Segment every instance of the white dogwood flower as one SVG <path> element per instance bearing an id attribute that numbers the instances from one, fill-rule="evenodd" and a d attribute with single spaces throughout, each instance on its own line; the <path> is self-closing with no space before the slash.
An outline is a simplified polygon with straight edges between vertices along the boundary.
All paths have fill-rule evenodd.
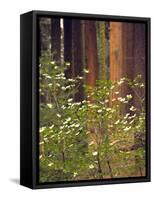
<path id="1" fill-rule="evenodd" d="M 94 168 L 94 165 L 90 164 L 92 165 L 89 165 L 89 168 L 92 169 Z"/>
<path id="2" fill-rule="evenodd" d="M 98 155 L 98 152 L 96 151 L 94 152 L 92 152 L 93 157 L 94 156 Z"/>
<path id="3" fill-rule="evenodd" d="M 130 109 L 132 111 L 136 111 L 136 108 L 133 106 L 131 106 Z"/>

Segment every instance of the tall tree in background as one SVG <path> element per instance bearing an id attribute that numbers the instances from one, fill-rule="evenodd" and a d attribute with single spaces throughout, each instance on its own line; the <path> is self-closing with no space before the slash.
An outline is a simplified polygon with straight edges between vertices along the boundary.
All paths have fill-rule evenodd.
<path id="1" fill-rule="evenodd" d="M 72 19 L 64 19 L 64 60 L 65 62 L 69 62 L 71 65 L 69 69 L 65 72 L 67 78 L 71 78 L 73 76 L 72 61 Z"/>
<path id="2" fill-rule="evenodd" d="M 60 61 L 61 44 L 61 33 L 60 22 L 60 18 L 52 18 L 51 21 L 51 52 L 53 55 L 53 59 L 57 61 Z"/>
<path id="3" fill-rule="evenodd" d="M 110 22 L 110 79 L 114 81 L 119 79 L 122 77 L 126 77 L 130 79 L 133 79 L 137 74 L 141 74 L 144 80 L 145 72 L 145 25 L 143 24 L 131 23 L 124 22 L 126 23 L 118 22 Z M 127 88 L 123 88 L 121 93 L 127 93 L 132 92 Z"/>
<path id="4" fill-rule="evenodd" d="M 146 59 L 145 55 L 146 49 L 146 43 L 145 39 L 146 37 L 145 24 L 140 24 L 135 23 L 134 26 L 134 74 L 141 74 L 142 76 L 143 84 L 145 81 L 145 72 L 146 62 L 145 64 Z M 146 90 L 145 89 L 141 89 L 143 90 L 137 91 L 139 93 L 134 93 L 134 103 L 135 107 L 139 109 L 141 113 L 144 112 L 145 108 L 145 105 L 141 105 L 144 103 L 140 103 L 140 106 L 138 102 L 137 103 L 138 95 L 142 98 L 145 98 L 145 94 Z M 135 148 L 145 147 L 145 131 L 141 132 L 137 132 L 135 136 Z M 145 174 L 145 168 L 142 168 L 137 164 L 141 162 L 140 159 L 141 158 L 136 157 L 136 170 L 137 172 L 139 168 L 140 174 L 141 176 Z M 141 109 L 144 108 L 144 110 Z M 144 126 L 145 128 L 145 125 Z"/>
<path id="5" fill-rule="evenodd" d="M 93 21 L 85 20 L 85 25 L 84 29 L 85 33 L 85 51 L 86 67 L 88 68 L 89 72 L 89 73 L 86 78 L 86 80 L 87 84 L 91 86 L 95 86 L 96 82 L 96 81 L 98 78 L 98 68 L 97 51 L 97 47 L 96 30 L 95 21 Z"/>
<path id="6" fill-rule="evenodd" d="M 145 46 L 146 48 L 145 39 L 145 24 L 129 23 L 114 22 L 110 22 L 110 79 L 113 80 L 117 80 L 123 77 L 126 77 L 130 79 L 134 79 L 138 74 L 142 75 L 142 79 L 144 83 L 145 79 Z M 139 99 L 143 99 L 145 95 L 144 89 L 139 91 L 135 91 L 135 89 L 127 86 L 125 86 L 120 89 L 120 94 L 121 96 L 125 96 L 127 94 L 133 94 L 133 98 L 131 102 L 138 110 L 138 114 L 146 112 L 143 110 L 144 106 L 145 105 L 141 105 Z M 142 132 L 136 132 L 134 136 L 134 145 L 128 149 L 124 149 L 127 150 L 132 150 L 132 151 L 144 146 L 145 135 L 144 131 Z M 142 170 L 139 166 L 138 168 L 138 163 L 140 162 L 136 156 L 135 157 L 136 173 L 140 172 L 141 177 L 143 174 Z M 128 107 L 125 107 L 125 111 L 127 111 Z"/>
<path id="7" fill-rule="evenodd" d="M 39 30 L 40 36 L 40 44 L 39 42 L 40 47 L 39 52 L 40 50 L 39 54 L 41 55 L 48 52 L 49 50 L 50 52 L 51 46 L 51 19 L 49 18 L 40 18 L 40 22 L 39 26 L 40 32 Z"/>
<path id="8" fill-rule="evenodd" d="M 145 73 L 146 59 L 145 55 L 146 49 L 146 40 L 145 42 L 146 34 L 146 29 L 145 24 L 137 23 L 139 24 L 135 23 L 134 26 L 134 68 L 135 68 L 134 70 L 135 74 L 139 73 L 141 74 L 144 81 L 145 81 Z"/>
<path id="9" fill-rule="evenodd" d="M 107 54 L 106 37 L 106 26 L 105 22 L 97 21 L 96 23 L 97 39 L 97 50 L 99 66 L 99 79 L 104 79 L 104 81 L 107 77 L 107 67 L 106 58 Z"/>
<path id="10" fill-rule="evenodd" d="M 122 23 L 120 22 L 110 22 L 110 54 L 109 52 L 110 58 L 110 78 L 112 81 L 116 81 L 120 79 L 122 75 L 123 63 L 123 57 L 122 40 Z"/>
<path id="11" fill-rule="evenodd" d="M 72 22 L 72 54 L 72 61 L 73 75 L 74 77 L 78 76 L 82 77 L 83 75 L 83 65 L 82 45 L 82 33 L 81 24 L 81 20 L 75 19 L 73 19 Z M 84 100 L 83 99 L 84 94 L 83 87 L 83 81 L 81 80 L 78 88 L 78 92 L 75 96 L 75 100 L 78 101 Z"/>
<path id="12" fill-rule="evenodd" d="M 82 35 L 81 24 L 81 20 L 75 19 L 64 19 L 64 59 L 66 62 L 70 62 L 71 66 L 70 67 L 66 72 L 66 76 L 69 78 L 79 76 L 83 76 L 83 68 L 82 45 Z M 78 93 L 74 96 L 75 101 L 81 101 L 83 98 L 83 82 L 81 81 L 79 86 L 78 89 Z"/>

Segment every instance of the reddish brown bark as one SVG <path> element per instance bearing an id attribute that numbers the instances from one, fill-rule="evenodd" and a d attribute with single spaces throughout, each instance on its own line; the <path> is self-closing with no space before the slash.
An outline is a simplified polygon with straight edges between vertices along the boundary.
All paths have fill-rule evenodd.
<path id="1" fill-rule="evenodd" d="M 111 22 L 110 25 L 110 48 L 109 52 L 110 58 L 110 79 L 114 81 L 119 80 L 120 77 L 121 79 L 123 63 L 122 56 L 123 58 L 122 43 L 122 23 L 120 22 Z"/>
<path id="2" fill-rule="evenodd" d="M 95 22 L 93 21 L 86 20 L 85 23 L 85 49 L 86 65 L 87 69 L 88 67 L 89 73 L 86 78 L 86 80 L 87 84 L 91 86 L 95 86 L 96 82 L 96 81 L 98 78 L 98 68 L 97 51 L 97 46 L 96 35 L 96 31 Z"/>

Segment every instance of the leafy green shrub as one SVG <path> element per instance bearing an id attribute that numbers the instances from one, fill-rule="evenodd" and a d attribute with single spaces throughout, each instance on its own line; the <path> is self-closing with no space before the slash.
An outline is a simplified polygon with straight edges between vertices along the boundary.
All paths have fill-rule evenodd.
<path id="1" fill-rule="evenodd" d="M 40 144 L 40 157 L 40 182 L 46 182 L 74 180 L 94 179 L 142 175 L 144 175 L 145 155 L 145 119 L 144 100 L 143 96 L 144 90 L 144 85 L 141 80 L 142 77 L 139 75 L 133 80 L 124 77 L 114 83 L 110 80 L 97 80 L 95 88 L 84 84 L 84 89 L 86 96 L 85 100 L 75 103 L 74 96 L 77 92 L 83 78 L 79 76 L 72 78 L 66 78 L 65 72 L 70 66 L 69 62 L 59 65 L 46 56 L 40 58 Z M 129 88 L 131 92 L 122 96 L 122 91 L 124 87 Z M 86 69 L 83 72 L 88 73 Z M 135 106 L 132 101 L 136 102 Z"/>

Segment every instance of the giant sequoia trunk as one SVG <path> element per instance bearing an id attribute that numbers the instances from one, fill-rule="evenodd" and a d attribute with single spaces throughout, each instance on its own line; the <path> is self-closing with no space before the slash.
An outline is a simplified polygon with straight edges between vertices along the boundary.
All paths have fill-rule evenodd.
<path id="1" fill-rule="evenodd" d="M 130 79 L 131 79 L 135 78 L 137 74 L 141 74 L 143 78 L 143 83 L 145 79 L 144 77 L 145 75 L 145 25 L 143 24 L 128 23 L 114 22 L 110 22 L 110 79 L 113 81 L 119 80 L 122 77 L 126 77 Z M 133 92 L 127 88 L 123 88 L 121 93 L 122 95 L 126 95 L 128 93 Z M 134 97 L 134 102 L 132 103 L 135 103 L 135 99 Z"/>
<path id="2" fill-rule="evenodd" d="M 146 49 L 146 40 L 145 42 L 146 35 L 145 28 L 145 24 L 134 24 L 134 74 L 141 74 L 142 76 L 142 81 L 144 84 L 145 80 L 145 73 L 146 59 L 145 55 Z M 135 146 L 136 148 L 143 147 L 143 144 L 145 149 L 145 134 L 143 130 L 143 132 L 137 133 L 136 132 L 135 139 Z M 134 105 L 141 111 L 139 112 L 143 112 L 142 109 L 143 106 L 145 110 L 145 105 L 139 105 L 137 101 L 134 101 Z M 146 90 L 142 89 L 144 90 L 140 91 L 139 95 L 143 98 L 146 96 L 145 93 Z M 145 169 L 143 169 L 140 167 L 139 166 L 140 174 L 138 174 L 142 176 L 145 175 Z M 136 161 L 137 163 L 140 162 L 139 158 L 137 157 L 136 156 Z M 137 99 L 138 98 L 136 94 L 134 94 L 135 99 Z M 138 168 L 138 166 L 135 167 Z M 145 124 L 144 126 L 146 126 Z"/>
<path id="3" fill-rule="evenodd" d="M 96 34 L 96 30 L 95 21 L 91 21 L 87 20 L 85 22 L 85 51 L 86 65 L 87 69 L 88 67 L 89 73 L 86 78 L 86 80 L 87 84 L 91 86 L 95 86 L 96 82 L 96 81 L 98 78 L 98 67 L 97 50 L 97 45 Z"/>
<path id="4" fill-rule="evenodd" d="M 123 26 L 121 22 L 110 22 L 110 37 L 109 42 L 110 40 L 109 56 L 109 60 L 110 66 L 109 71 L 110 69 L 109 74 L 110 80 L 112 80 L 114 82 L 118 80 L 125 74 L 123 66 L 123 56 L 122 36 L 122 26 Z M 113 93 L 112 92 L 111 97 L 110 104 L 112 107 L 112 102 L 111 100 L 115 98 L 117 96 Z M 122 91 L 122 90 L 124 91 L 125 90 L 120 87 L 118 89 L 120 96 L 123 96 Z"/>
<path id="5" fill-rule="evenodd" d="M 119 80 L 120 79 L 122 75 L 123 65 L 123 59 L 122 38 L 122 23 L 120 22 L 111 22 L 110 25 L 110 53 L 109 51 L 110 59 L 110 79 L 113 81 Z"/>
<path id="6" fill-rule="evenodd" d="M 130 79 L 134 79 L 138 74 L 142 74 L 142 82 L 146 81 L 145 80 L 145 46 L 146 48 L 145 39 L 145 24 L 130 23 L 110 22 L 110 79 L 113 81 L 120 79 L 122 77 L 126 77 Z M 133 94 L 133 99 L 130 103 L 140 110 L 137 112 L 141 112 L 141 107 L 138 100 L 138 96 L 134 90 L 129 88 L 127 87 L 129 86 L 123 86 L 120 90 L 120 94 L 121 96 L 125 96 L 127 94 Z M 136 133 L 134 137 L 134 145 L 127 150 L 128 149 L 122 149 L 125 151 L 134 150 L 138 149 L 142 145 L 144 145 L 140 143 L 143 142 L 144 133 Z M 141 177 L 143 174 L 142 169 L 138 169 L 138 168 L 136 164 L 136 174 L 139 170 Z M 139 94 L 143 97 L 144 97 L 144 90 Z M 125 112 L 128 111 L 126 106 L 125 108 Z M 136 157 L 135 159 L 137 164 L 138 159 Z"/>
<path id="7" fill-rule="evenodd" d="M 72 58 L 73 74 L 75 77 L 78 76 L 83 76 L 83 65 L 82 60 L 83 62 L 82 47 L 82 33 L 81 20 L 72 20 L 72 43 L 73 41 L 72 49 L 72 53 L 73 57 Z M 78 92 L 75 95 L 75 101 L 79 101 L 83 100 L 84 95 L 83 86 L 83 82 L 81 79 L 80 84 L 78 88 Z"/>
<path id="8" fill-rule="evenodd" d="M 64 59 L 66 62 L 70 62 L 71 66 L 70 67 L 66 72 L 66 77 L 69 78 L 79 76 L 83 76 L 83 64 L 82 45 L 82 35 L 81 20 L 71 19 L 64 19 Z M 78 92 L 75 94 L 74 99 L 75 101 L 79 101 L 83 100 L 83 83 L 84 82 L 80 81 L 80 85 L 78 87 Z"/>

